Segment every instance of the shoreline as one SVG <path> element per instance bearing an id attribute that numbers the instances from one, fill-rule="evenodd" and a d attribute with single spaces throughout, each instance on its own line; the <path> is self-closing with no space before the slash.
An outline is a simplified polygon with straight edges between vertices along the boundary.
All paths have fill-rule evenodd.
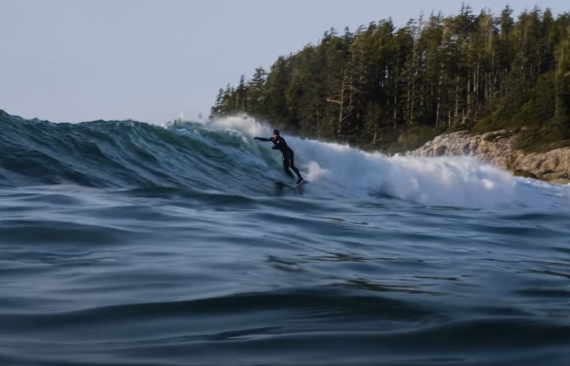
<path id="1" fill-rule="evenodd" d="M 455 155 L 474 156 L 499 168 L 510 172 L 514 175 L 526 177 L 558 184 L 570 184 L 570 147 L 560 148 L 541 153 L 524 153 L 514 148 L 514 142 L 516 138 L 516 134 L 508 130 L 500 130 L 483 134 L 475 134 L 465 131 L 461 131 L 440 135 L 420 147 L 407 153 L 410 156 L 419 156 L 430 157 Z"/>

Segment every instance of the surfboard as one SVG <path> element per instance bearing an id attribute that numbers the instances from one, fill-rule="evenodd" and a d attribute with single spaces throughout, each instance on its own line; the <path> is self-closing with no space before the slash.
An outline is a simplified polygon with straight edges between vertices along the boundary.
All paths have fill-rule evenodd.
<path id="1" fill-rule="evenodd" d="M 303 180 L 303 181 L 299 183 L 294 185 L 294 188 L 296 188 L 309 182 L 305 180 Z"/>
<path id="2" fill-rule="evenodd" d="M 286 187 L 293 188 L 297 188 L 307 183 L 309 182 L 305 180 L 298 184 L 294 184 L 292 185 L 278 180 L 274 180 L 274 184 L 279 187 Z"/>

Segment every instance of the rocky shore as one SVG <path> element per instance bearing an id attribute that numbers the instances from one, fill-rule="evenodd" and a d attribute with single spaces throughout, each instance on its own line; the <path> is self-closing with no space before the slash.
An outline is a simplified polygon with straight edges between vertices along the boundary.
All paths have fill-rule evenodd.
<path id="1" fill-rule="evenodd" d="M 526 154 L 513 148 L 515 135 L 509 131 L 501 130 L 480 135 L 476 135 L 463 131 L 438 136 L 433 140 L 416 150 L 408 153 L 413 156 L 425 156 L 460 155 L 475 156 L 484 161 L 491 163 L 499 168 L 507 170 L 515 175 L 548 181 L 554 183 L 566 184 L 570 183 L 570 148 L 555 149 L 544 153 L 534 153 Z"/>

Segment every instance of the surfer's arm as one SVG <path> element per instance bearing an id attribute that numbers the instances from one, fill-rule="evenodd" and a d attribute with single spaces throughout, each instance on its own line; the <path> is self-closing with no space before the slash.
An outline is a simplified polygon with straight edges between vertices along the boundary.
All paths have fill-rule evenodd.
<path id="1" fill-rule="evenodd" d="M 254 137 L 254 139 L 262 141 L 272 141 L 272 138 L 266 138 L 258 137 Z"/>

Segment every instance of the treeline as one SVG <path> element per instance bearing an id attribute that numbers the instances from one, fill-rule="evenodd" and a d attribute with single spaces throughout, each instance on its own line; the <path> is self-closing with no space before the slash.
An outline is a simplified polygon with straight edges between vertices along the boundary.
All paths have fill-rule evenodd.
<path id="1" fill-rule="evenodd" d="M 411 149 L 440 133 L 462 129 L 483 132 L 506 128 L 518 131 L 518 147 L 525 150 L 535 150 L 562 146 L 570 137 L 570 16 L 568 12 L 556 16 L 548 9 L 543 11 L 537 7 L 514 18 L 512 9 L 507 6 L 497 17 L 487 9 L 475 15 L 470 5 L 462 5 L 459 15 L 445 17 L 440 13 L 409 21 L 404 27 L 397 29 L 390 19 L 373 22 L 351 33 L 347 27 L 342 35 L 333 29 L 326 31 L 317 46 L 309 44 L 297 53 L 279 57 L 268 72 L 259 66 L 249 81 L 242 75 L 238 85 L 220 89 L 215 105 L 211 108 L 211 119 L 241 112 L 263 119 L 287 132 L 322 140 L 347 142 L 365 149 L 377 149 L 389 152 Z"/>

